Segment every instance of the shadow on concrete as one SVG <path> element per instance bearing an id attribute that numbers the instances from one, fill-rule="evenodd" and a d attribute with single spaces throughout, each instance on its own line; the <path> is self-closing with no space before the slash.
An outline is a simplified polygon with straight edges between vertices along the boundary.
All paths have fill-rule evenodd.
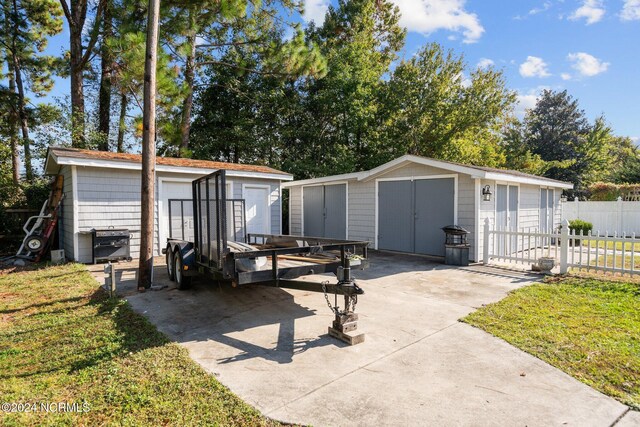
<path id="1" fill-rule="evenodd" d="M 214 341 L 238 350 L 234 355 L 216 358 L 220 364 L 226 364 L 254 358 L 259 358 L 280 364 L 292 363 L 294 356 L 313 348 L 328 346 L 342 347 L 347 346 L 326 335 L 305 339 L 295 339 L 295 320 L 316 315 L 316 311 L 295 302 L 293 295 L 282 289 L 248 285 L 236 288 L 224 283 L 209 283 L 200 278 L 189 290 L 166 289 L 167 303 L 158 308 L 163 311 L 165 320 L 160 323 L 161 329 L 177 342 L 199 342 Z M 183 328 L 185 322 L 193 327 Z M 131 302 L 135 307 L 135 298 L 130 298 Z M 318 298 L 323 298 L 322 294 L 317 294 Z"/>

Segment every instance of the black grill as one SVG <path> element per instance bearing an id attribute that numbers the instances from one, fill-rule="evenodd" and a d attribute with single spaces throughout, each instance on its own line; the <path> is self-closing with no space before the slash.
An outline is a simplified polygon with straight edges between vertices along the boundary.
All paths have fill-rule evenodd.
<path id="1" fill-rule="evenodd" d="M 128 229 L 92 229 L 93 260 L 94 264 L 103 261 L 131 260 L 130 253 L 130 240 L 131 236 Z"/>
<path id="2" fill-rule="evenodd" d="M 445 233 L 446 238 L 445 241 L 445 264 L 452 265 L 465 266 L 469 264 L 469 245 L 467 237 L 469 233 L 469 231 L 457 225 L 450 225 L 442 228 Z"/>

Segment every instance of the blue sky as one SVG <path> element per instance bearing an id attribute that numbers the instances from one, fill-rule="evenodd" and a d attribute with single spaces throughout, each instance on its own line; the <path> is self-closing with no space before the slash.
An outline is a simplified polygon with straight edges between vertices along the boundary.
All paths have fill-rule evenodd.
<path id="1" fill-rule="evenodd" d="M 591 120 L 603 113 L 617 135 L 631 136 L 638 144 L 640 133 L 640 0 L 450 0 L 391 0 L 401 9 L 402 23 L 409 31 L 403 56 L 408 58 L 427 42 L 435 41 L 464 55 L 467 62 L 472 67 L 490 64 L 504 71 L 509 87 L 519 93 L 518 113 L 522 116 L 524 109 L 532 107 L 541 89 L 566 90 L 576 98 Z M 304 21 L 315 20 L 319 25 L 331 0 L 307 0 Z M 48 52 L 59 54 L 69 44 L 66 27 L 64 33 L 51 40 Z M 57 79 L 56 87 L 49 97 L 69 94 L 68 80 Z"/>
<path id="2" fill-rule="evenodd" d="M 469 65 L 491 64 L 504 71 L 509 87 L 519 93 L 519 113 L 534 105 L 537 94 L 544 88 L 559 90 L 567 89 L 570 94 L 578 99 L 580 105 L 591 119 L 604 113 L 616 134 L 633 137 L 637 144 L 640 136 L 640 0 L 516 0 L 392 0 L 400 9 L 403 16 L 401 23 L 409 29 L 404 56 L 409 58 L 426 42 L 435 41 L 464 55 Z M 304 19 L 322 21 L 329 0 L 308 0 Z"/>

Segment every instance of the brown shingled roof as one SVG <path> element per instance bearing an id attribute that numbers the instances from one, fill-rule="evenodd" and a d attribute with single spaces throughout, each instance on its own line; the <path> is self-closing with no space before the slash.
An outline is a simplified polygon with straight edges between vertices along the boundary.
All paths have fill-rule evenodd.
<path id="1" fill-rule="evenodd" d="M 275 174 L 290 175 L 286 173 L 266 166 L 231 163 L 212 161 L 181 158 L 157 157 L 155 164 L 179 167 L 187 167 L 219 170 L 217 169 Z M 49 151 L 60 157 L 68 157 L 82 159 L 93 159 L 141 163 L 141 154 L 119 153 L 77 149 L 73 148 L 59 147 L 51 147 Z"/>

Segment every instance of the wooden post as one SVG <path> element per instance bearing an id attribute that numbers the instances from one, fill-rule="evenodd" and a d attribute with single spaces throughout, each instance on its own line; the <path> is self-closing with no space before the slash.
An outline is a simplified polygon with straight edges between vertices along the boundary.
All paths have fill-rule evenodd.
<path id="1" fill-rule="evenodd" d="M 566 274 L 568 270 L 569 231 L 569 222 L 566 218 L 562 222 L 560 241 L 560 274 Z"/>
<path id="2" fill-rule="evenodd" d="M 489 242 L 490 226 L 490 222 L 489 218 L 485 218 L 484 222 L 483 241 L 483 264 L 486 265 L 489 263 Z"/>
<path id="3" fill-rule="evenodd" d="M 149 0 L 148 7 L 147 41 L 146 46 L 144 81 L 143 120 L 142 163 L 141 190 L 141 235 L 138 282 L 138 290 L 143 291 L 151 287 L 153 266 L 153 231 L 154 209 L 155 173 L 155 159 L 156 155 L 155 144 L 155 120 L 156 72 L 160 0 Z"/>

